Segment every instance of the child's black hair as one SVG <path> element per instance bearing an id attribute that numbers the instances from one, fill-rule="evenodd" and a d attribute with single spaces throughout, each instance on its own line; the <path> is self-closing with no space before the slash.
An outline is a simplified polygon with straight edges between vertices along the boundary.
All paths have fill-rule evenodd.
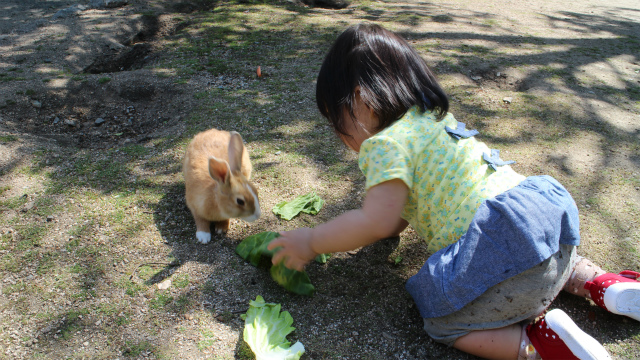
<path id="1" fill-rule="evenodd" d="M 440 118 L 447 113 L 449 105 L 448 99 L 424 60 L 408 42 L 394 33 L 374 24 L 359 24 L 348 28 L 339 36 L 325 57 L 318 76 L 316 90 L 316 101 L 321 114 L 329 120 L 338 133 L 346 135 L 343 124 L 344 110 L 349 112 L 351 118 L 354 119 L 355 89 L 359 85 L 361 98 L 368 107 L 372 108 L 379 121 L 378 131 L 385 128 L 403 116 L 410 107 L 418 106 L 422 112 L 434 109 Z"/>

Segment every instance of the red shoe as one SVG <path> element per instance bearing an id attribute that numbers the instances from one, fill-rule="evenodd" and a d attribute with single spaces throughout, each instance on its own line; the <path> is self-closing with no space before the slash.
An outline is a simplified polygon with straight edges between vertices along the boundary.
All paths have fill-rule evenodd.
<path id="1" fill-rule="evenodd" d="M 623 271 L 619 274 L 608 273 L 597 277 L 591 282 L 586 282 L 584 288 L 589 290 L 593 301 L 599 306 L 606 310 L 616 314 L 624 315 L 640 321 L 640 282 L 636 281 L 640 276 L 640 273 L 632 271 Z"/>
<path id="2" fill-rule="evenodd" d="M 555 309 L 550 311 L 541 319 L 527 326 L 526 332 L 532 345 L 543 360 L 611 360 L 610 356 L 604 347 L 596 340 L 581 330 L 569 317 L 566 313 L 559 309 Z"/>

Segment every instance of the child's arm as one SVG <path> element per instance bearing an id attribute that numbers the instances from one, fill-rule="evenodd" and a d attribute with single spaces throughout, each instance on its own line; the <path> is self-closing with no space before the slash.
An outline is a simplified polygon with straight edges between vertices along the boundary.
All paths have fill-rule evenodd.
<path id="1" fill-rule="evenodd" d="M 371 244 L 381 239 L 391 236 L 395 236 L 408 224 L 400 217 L 408 195 L 408 189 L 405 183 L 399 179 L 395 179 L 376 185 L 368 190 L 362 208 L 347 212 L 326 223 L 321 224 L 312 229 L 302 228 L 287 232 L 282 232 L 280 237 L 273 240 L 269 246 L 269 250 L 279 247 L 283 247 L 274 255 L 272 260 L 274 264 L 284 260 L 286 266 L 293 269 L 300 270 L 318 254 L 340 252 L 352 250 Z"/>

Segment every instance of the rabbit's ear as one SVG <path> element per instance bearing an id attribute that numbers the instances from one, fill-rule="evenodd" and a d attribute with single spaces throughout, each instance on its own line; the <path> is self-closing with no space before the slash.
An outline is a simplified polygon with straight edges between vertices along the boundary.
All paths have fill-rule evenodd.
<path id="1" fill-rule="evenodd" d="M 231 171 L 240 171 L 242 165 L 242 161 L 243 149 L 244 147 L 242 138 L 240 134 L 234 131 L 231 132 L 228 150 L 229 164 Z"/>
<path id="2" fill-rule="evenodd" d="M 226 161 L 217 159 L 216 157 L 211 156 L 208 163 L 209 165 L 209 172 L 211 177 L 215 180 L 219 182 L 224 183 L 228 182 L 229 174 L 230 170 L 229 165 Z"/>

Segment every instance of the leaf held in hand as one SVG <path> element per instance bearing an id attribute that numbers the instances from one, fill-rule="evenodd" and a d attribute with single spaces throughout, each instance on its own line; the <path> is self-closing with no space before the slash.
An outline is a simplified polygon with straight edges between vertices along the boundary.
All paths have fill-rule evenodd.
<path id="1" fill-rule="evenodd" d="M 284 201 L 277 204 L 272 210 L 274 214 L 279 215 L 282 219 L 291 220 L 301 212 L 307 213 L 315 216 L 321 209 L 325 202 L 314 192 L 311 192 L 307 194 L 299 196 L 290 202 Z"/>
<path id="2" fill-rule="evenodd" d="M 262 297 L 258 295 L 255 300 L 250 301 L 250 307 L 246 314 L 241 315 L 245 322 L 243 337 L 256 356 L 256 360 L 298 360 L 305 351 L 304 346 L 298 341 L 292 347 L 290 342 L 286 340 L 286 336 L 296 329 L 290 325 L 294 324 L 291 315 L 286 311 L 280 312 L 281 308 L 281 304 L 270 303 L 266 303 Z"/>
<path id="3" fill-rule="evenodd" d="M 311 296 L 316 291 L 306 272 L 293 270 L 288 268 L 281 263 L 272 266 L 270 260 L 277 249 L 271 250 L 266 249 L 271 241 L 280 235 L 276 232 L 262 232 L 248 237 L 239 244 L 236 248 L 236 253 L 256 267 L 264 266 L 268 267 L 271 266 L 270 271 L 271 276 L 276 282 L 287 290 L 297 294 Z"/>

